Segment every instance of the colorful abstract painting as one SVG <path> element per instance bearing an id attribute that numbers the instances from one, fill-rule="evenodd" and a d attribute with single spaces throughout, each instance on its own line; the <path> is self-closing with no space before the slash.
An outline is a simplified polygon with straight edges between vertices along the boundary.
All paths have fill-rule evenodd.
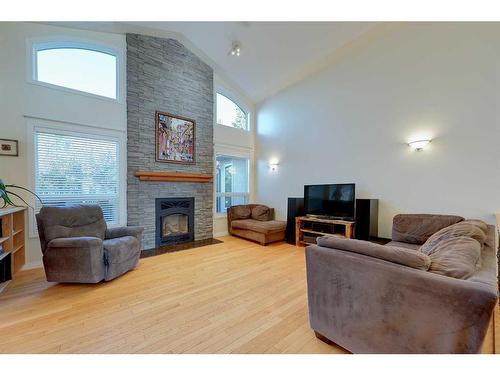
<path id="1" fill-rule="evenodd" d="M 156 161 L 162 162 L 179 163 L 186 163 L 191 164 L 195 162 L 195 121 L 193 120 L 163 112 L 156 112 Z"/>

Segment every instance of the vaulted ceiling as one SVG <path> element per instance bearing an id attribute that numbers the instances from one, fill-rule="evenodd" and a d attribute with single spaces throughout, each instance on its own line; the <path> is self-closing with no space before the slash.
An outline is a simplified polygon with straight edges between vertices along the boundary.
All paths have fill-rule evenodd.
<path id="1" fill-rule="evenodd" d="M 284 86 L 309 66 L 316 63 L 336 50 L 350 42 L 373 27 L 374 23 L 346 23 L 338 22 L 322 23 L 286 22 L 164 22 L 152 23 L 148 22 L 141 25 L 181 33 L 216 63 L 223 73 L 241 88 L 252 100 L 257 101 L 264 99 L 267 95 Z M 238 41 L 241 45 L 241 57 L 235 57 L 228 54 L 233 41 Z"/>
<path id="2" fill-rule="evenodd" d="M 90 23 L 65 23 L 66 25 L 104 31 L 123 32 L 145 32 L 151 34 L 177 37 L 202 56 L 222 76 L 230 81 L 254 102 L 260 102 L 270 95 L 303 77 L 318 67 L 333 54 L 376 28 L 378 24 L 370 22 L 163 22 L 103 23 L 94 22 Z M 230 56 L 229 52 L 234 41 L 241 45 L 241 57 Z"/>

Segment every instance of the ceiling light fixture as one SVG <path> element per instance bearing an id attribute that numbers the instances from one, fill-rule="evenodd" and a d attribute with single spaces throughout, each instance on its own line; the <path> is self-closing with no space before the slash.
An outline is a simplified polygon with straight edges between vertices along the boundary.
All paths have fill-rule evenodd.
<path id="1" fill-rule="evenodd" d="M 229 51 L 229 55 L 239 57 L 240 55 L 241 48 L 238 42 L 234 41 L 236 42 L 233 42 L 231 50 Z"/>

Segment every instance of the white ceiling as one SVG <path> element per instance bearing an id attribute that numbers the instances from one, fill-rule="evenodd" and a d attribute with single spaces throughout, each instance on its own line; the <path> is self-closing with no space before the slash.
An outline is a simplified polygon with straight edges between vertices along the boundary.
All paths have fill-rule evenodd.
<path id="1" fill-rule="evenodd" d="M 166 30 L 181 33 L 192 43 L 217 64 L 221 72 L 242 89 L 244 93 L 256 102 L 260 101 L 270 94 L 283 87 L 309 66 L 315 64 L 319 61 L 374 27 L 375 23 L 343 22 L 313 23 L 300 22 L 143 22 L 141 26 Z M 234 40 L 239 42 L 241 46 L 241 57 L 231 57 L 228 53 Z"/>
<path id="2" fill-rule="evenodd" d="M 179 37 L 180 41 L 188 44 L 187 48 L 192 48 L 214 67 L 217 73 L 231 82 L 255 103 L 260 102 L 270 95 L 303 77 L 308 72 L 312 71 L 335 52 L 376 27 L 377 23 L 369 22 L 159 22 L 105 23 L 91 22 L 93 23 L 64 23 L 69 26 L 106 31 L 123 32 L 147 32 L 151 34 Z M 241 57 L 234 57 L 227 55 L 234 40 L 241 44 Z"/>

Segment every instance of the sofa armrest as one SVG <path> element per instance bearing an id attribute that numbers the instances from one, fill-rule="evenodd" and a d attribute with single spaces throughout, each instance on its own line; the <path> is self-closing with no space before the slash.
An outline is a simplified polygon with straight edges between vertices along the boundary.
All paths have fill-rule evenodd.
<path id="1" fill-rule="evenodd" d="M 231 234 L 232 232 L 232 228 L 231 223 L 233 219 L 233 211 L 232 207 L 228 207 L 230 208 L 227 208 L 226 215 L 227 221 L 228 233 Z"/>
<path id="2" fill-rule="evenodd" d="M 75 237 L 71 238 L 60 238 L 54 239 L 47 244 L 46 250 L 43 255 L 43 260 L 47 281 L 66 282 L 72 282 L 95 283 L 100 281 L 104 278 L 105 268 L 104 259 L 103 242 L 100 238 L 92 237 Z"/>
<path id="3" fill-rule="evenodd" d="M 270 207 L 269 206 L 268 220 L 271 221 L 269 220 L 274 220 L 275 218 L 275 209 Z"/>
<path id="4" fill-rule="evenodd" d="M 90 248 L 88 249 L 102 247 L 102 239 L 95 237 L 70 237 L 66 238 L 57 238 L 50 241 L 47 245 L 48 248 Z"/>
<path id="5" fill-rule="evenodd" d="M 456 279 L 411 268 L 360 254 L 313 245 L 306 248 L 307 281 L 310 324 L 315 331 L 351 351 L 357 353 L 475 353 L 480 351 L 497 299 L 497 290 L 492 286 L 477 282 Z"/>
<path id="6" fill-rule="evenodd" d="M 144 230 L 144 228 L 139 226 L 121 226 L 123 227 L 119 227 L 107 228 L 105 234 L 105 239 L 110 239 L 127 236 L 131 236 L 135 237 L 140 241 L 138 242 L 142 243 L 142 234 Z"/>

